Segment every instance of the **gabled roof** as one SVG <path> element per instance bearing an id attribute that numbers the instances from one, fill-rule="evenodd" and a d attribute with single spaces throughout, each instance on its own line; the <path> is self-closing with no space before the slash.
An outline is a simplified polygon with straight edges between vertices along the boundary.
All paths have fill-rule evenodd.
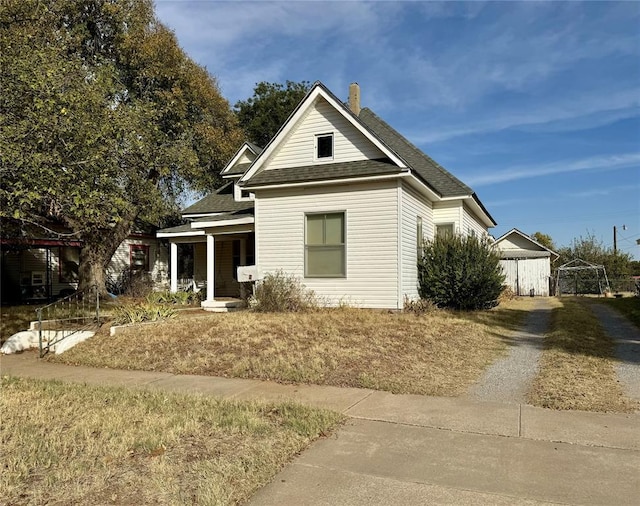
<path id="1" fill-rule="evenodd" d="M 245 173 L 247 169 L 251 166 L 252 162 L 246 163 L 238 163 L 244 153 L 248 152 L 252 153 L 255 158 L 264 150 L 253 143 L 246 141 L 242 145 L 220 173 L 223 178 L 230 177 L 236 177 Z"/>
<path id="2" fill-rule="evenodd" d="M 250 209 L 254 208 L 254 201 L 234 201 L 234 193 L 233 182 L 229 182 L 217 190 L 213 193 L 206 196 L 197 202 L 188 207 L 182 211 L 182 215 L 194 215 L 212 213 L 230 212 Z"/>
<path id="3" fill-rule="evenodd" d="M 458 198 L 464 199 L 475 211 L 486 217 L 481 218 L 490 226 L 495 226 L 496 222 L 483 205 L 473 190 L 451 174 L 367 108 L 363 108 L 357 117 L 351 110 L 320 82 L 316 82 L 304 98 L 281 127 L 277 133 L 241 178 L 238 184 L 243 187 L 252 188 L 260 186 L 296 183 L 306 181 L 340 179 L 355 177 L 364 177 L 372 175 L 368 169 L 356 166 L 350 169 L 349 164 L 356 164 L 360 162 L 323 163 L 319 165 L 261 171 L 262 166 L 276 150 L 279 144 L 285 140 L 290 132 L 318 97 L 323 97 L 346 119 L 383 153 L 389 166 L 384 169 L 377 167 L 375 174 L 379 171 L 401 173 L 409 169 L 436 197 L 441 199 Z M 390 169 L 394 164 L 397 169 Z"/>
<path id="4" fill-rule="evenodd" d="M 339 113 L 358 130 L 388 158 L 399 167 L 404 168 L 406 164 L 372 132 L 363 125 L 361 121 L 321 82 L 317 81 L 291 114 L 255 161 L 250 168 L 241 179 L 239 184 L 249 186 L 254 183 L 253 178 L 259 171 L 264 163 L 275 151 L 280 143 L 286 139 L 289 133 L 319 97 L 324 98 Z"/>
<path id="5" fill-rule="evenodd" d="M 380 118 L 368 108 L 363 108 L 358 117 L 361 122 L 406 162 L 408 166 L 418 174 L 422 180 L 442 197 L 469 196 L 473 194 L 473 190 L 447 171 Z"/>
<path id="6" fill-rule="evenodd" d="M 540 249 L 544 256 L 548 256 L 552 257 L 552 262 L 559 258 L 559 254 L 551 250 L 521 231 L 516 228 L 514 228 L 496 239 L 495 243 L 499 248 L 499 244 L 510 236 L 515 235 L 522 238 Z M 500 248 L 503 253 L 502 256 L 508 255 L 510 257 L 516 257 L 523 258 L 527 256 L 522 250 L 505 250 Z M 542 256 L 531 251 L 529 257 L 537 257 Z M 515 252 L 520 251 L 520 254 Z"/>

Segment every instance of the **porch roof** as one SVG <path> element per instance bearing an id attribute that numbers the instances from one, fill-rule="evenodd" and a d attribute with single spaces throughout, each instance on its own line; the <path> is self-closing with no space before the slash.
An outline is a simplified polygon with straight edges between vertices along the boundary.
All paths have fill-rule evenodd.
<path id="1" fill-rule="evenodd" d="M 163 229 L 157 232 L 157 237 L 162 238 L 206 236 L 204 228 L 211 228 L 226 227 L 238 225 L 252 225 L 254 222 L 254 210 L 251 208 L 237 211 L 223 213 L 213 216 L 209 216 L 196 219 L 189 223 L 174 227 Z"/>

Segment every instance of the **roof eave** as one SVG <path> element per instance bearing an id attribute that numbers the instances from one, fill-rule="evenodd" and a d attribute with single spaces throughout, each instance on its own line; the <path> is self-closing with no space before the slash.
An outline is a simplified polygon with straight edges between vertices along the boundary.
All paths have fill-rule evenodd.
<path id="1" fill-rule="evenodd" d="M 349 184 L 351 183 L 377 181 L 405 177 L 412 175 L 409 171 L 396 172 L 398 173 L 367 176 L 362 176 L 342 178 L 333 178 L 324 180 L 292 182 L 272 183 L 257 184 L 252 186 L 245 186 L 244 189 L 249 190 L 261 190 L 299 187 L 322 186 L 340 184 Z"/>

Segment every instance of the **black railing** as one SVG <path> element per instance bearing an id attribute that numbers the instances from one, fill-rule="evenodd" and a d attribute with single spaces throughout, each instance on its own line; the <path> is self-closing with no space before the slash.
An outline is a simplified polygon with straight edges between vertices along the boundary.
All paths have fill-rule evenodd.
<path id="1" fill-rule="evenodd" d="M 38 324 L 40 358 L 44 357 L 54 345 L 74 334 L 81 331 L 100 326 L 100 306 L 99 293 L 96 284 L 82 291 L 78 291 L 43 307 L 36 309 Z"/>

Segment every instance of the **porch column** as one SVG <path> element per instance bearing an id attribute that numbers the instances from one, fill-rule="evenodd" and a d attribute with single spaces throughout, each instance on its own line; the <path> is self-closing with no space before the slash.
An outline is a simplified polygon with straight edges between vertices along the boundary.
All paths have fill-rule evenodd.
<path id="1" fill-rule="evenodd" d="M 207 235 L 207 288 L 206 301 L 214 301 L 215 274 L 215 237 L 212 235 Z"/>
<path id="2" fill-rule="evenodd" d="M 176 242 L 170 242 L 170 291 L 173 293 L 177 292 L 178 260 L 178 250 Z"/>

